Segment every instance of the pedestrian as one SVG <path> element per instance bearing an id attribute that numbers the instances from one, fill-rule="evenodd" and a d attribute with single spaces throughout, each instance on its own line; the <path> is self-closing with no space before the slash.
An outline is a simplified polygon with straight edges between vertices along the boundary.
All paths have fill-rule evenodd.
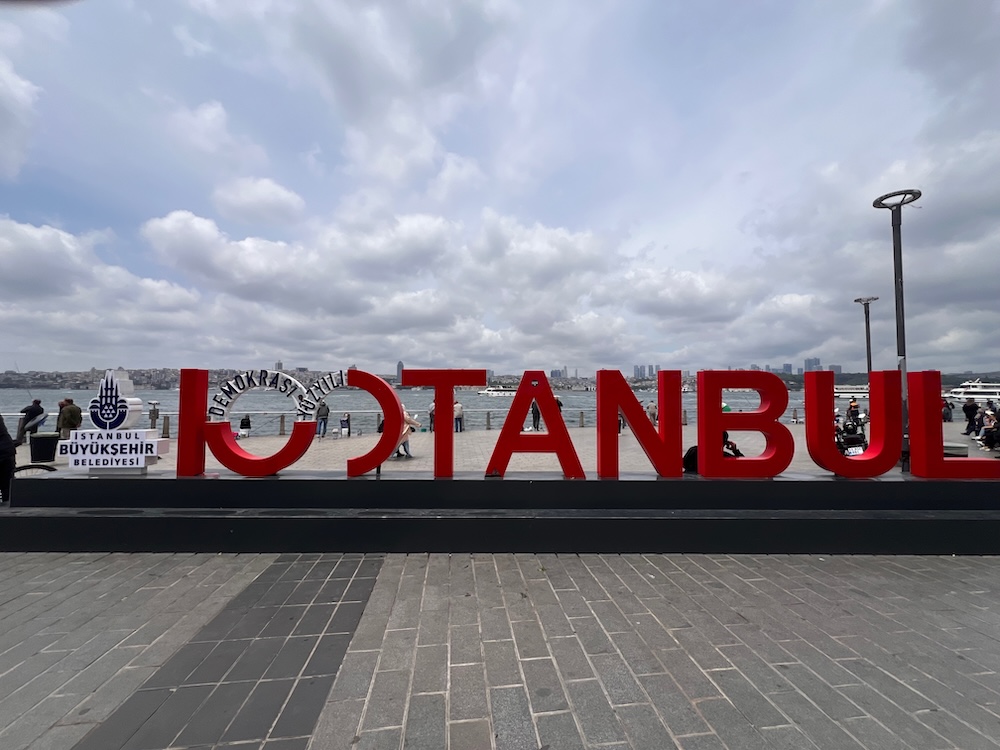
<path id="1" fill-rule="evenodd" d="M 409 438 L 411 432 L 415 432 L 421 425 L 408 412 L 403 405 L 403 421 L 402 432 L 396 447 L 395 457 L 411 459 L 413 456 L 410 451 Z"/>
<path id="2" fill-rule="evenodd" d="M 24 415 L 20 422 L 14 444 L 16 446 L 23 444 L 26 434 L 35 434 L 46 418 L 45 412 L 39 399 L 34 399 L 31 404 L 23 408 L 20 412 Z"/>
<path id="3" fill-rule="evenodd" d="M 647 415 L 654 427 L 657 425 L 658 415 L 658 407 L 654 401 L 649 401 L 646 408 Z"/>
<path id="4" fill-rule="evenodd" d="M 345 412 L 340 420 L 341 435 L 349 437 L 351 436 L 351 417 L 350 413 Z"/>
<path id="5" fill-rule="evenodd" d="M 966 430 L 961 434 L 966 435 L 975 434 L 976 428 L 975 422 L 978 408 L 974 398 L 969 397 L 962 408 L 964 414 L 967 420 L 967 425 Z"/>
<path id="6" fill-rule="evenodd" d="M 330 409 L 325 400 L 321 400 L 316 412 L 317 424 L 317 429 L 316 434 L 319 438 L 323 438 L 327 435 L 328 424 L 330 413 Z"/>
<path id="7" fill-rule="evenodd" d="M 457 399 L 454 403 L 454 432 L 460 432 L 464 431 L 464 409 L 461 403 Z"/>
<path id="8" fill-rule="evenodd" d="M 16 462 L 16 448 L 1 415 L 0 417 L 0 503 L 10 503 L 11 485 Z"/>
<path id="9" fill-rule="evenodd" d="M 57 424 L 58 429 L 62 439 L 68 439 L 72 431 L 80 428 L 82 424 L 82 413 L 80 407 L 75 404 L 73 398 L 65 398 L 65 405 L 60 411 Z"/>
<path id="10" fill-rule="evenodd" d="M 248 437 L 252 428 L 251 418 L 246 413 L 242 419 L 241 419 L 239 427 L 239 437 Z"/>
<path id="11" fill-rule="evenodd" d="M 432 432 L 434 431 L 435 417 L 435 401 L 431 401 L 428 412 L 429 418 L 429 431 Z"/>
<path id="12" fill-rule="evenodd" d="M 540 429 L 540 409 L 537 401 L 533 400 L 531 405 L 532 421 L 532 427 L 533 431 L 538 432 Z"/>

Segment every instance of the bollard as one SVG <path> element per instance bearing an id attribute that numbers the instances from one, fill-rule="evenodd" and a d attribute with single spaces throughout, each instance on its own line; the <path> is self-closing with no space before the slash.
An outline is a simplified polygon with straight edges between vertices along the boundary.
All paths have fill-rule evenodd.
<path id="1" fill-rule="evenodd" d="M 583 428 L 585 425 L 585 418 L 584 411 L 580 410 L 579 421 L 579 427 Z"/>
<path id="2" fill-rule="evenodd" d="M 163 425 L 162 438 L 169 438 L 170 436 L 169 432 L 170 424 L 170 419 L 169 415 L 164 415 L 163 421 Z"/>
<path id="3" fill-rule="evenodd" d="M 681 414 L 681 425 L 684 426 L 688 425 L 687 409 L 682 409 Z"/>
<path id="4" fill-rule="evenodd" d="M 286 415 L 282 414 L 279 420 L 279 435 L 282 436 L 286 435 L 285 422 Z"/>
<path id="5" fill-rule="evenodd" d="M 487 411 L 486 416 L 486 430 L 491 430 L 491 412 Z"/>

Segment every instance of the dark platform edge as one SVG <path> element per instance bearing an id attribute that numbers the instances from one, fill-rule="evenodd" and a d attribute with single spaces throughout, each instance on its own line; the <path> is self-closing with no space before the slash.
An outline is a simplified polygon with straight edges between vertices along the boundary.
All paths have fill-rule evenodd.
<path id="1" fill-rule="evenodd" d="M 340 476 L 303 473 L 260 479 L 234 477 L 180 479 L 170 476 L 89 479 L 82 475 L 56 473 L 15 483 L 13 508 L 0 511 L 0 551 L 431 552 L 703 552 L 732 553 L 1000 554 L 1000 508 L 996 481 L 922 481 L 897 474 L 878 480 L 842 480 L 830 477 L 784 476 L 771 480 L 652 479 L 644 476 L 616 481 L 567 481 L 544 475 L 492 480 L 470 475 L 437 481 L 422 475 L 347 480 Z"/>

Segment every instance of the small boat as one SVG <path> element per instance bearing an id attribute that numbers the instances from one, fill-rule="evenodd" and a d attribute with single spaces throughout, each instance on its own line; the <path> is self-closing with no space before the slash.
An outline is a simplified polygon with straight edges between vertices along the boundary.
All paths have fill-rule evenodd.
<path id="1" fill-rule="evenodd" d="M 493 396 L 512 396 L 516 394 L 517 388 L 506 386 L 489 386 L 484 390 L 478 391 L 478 395 Z"/>
<path id="2" fill-rule="evenodd" d="M 689 384 L 686 383 L 682 385 L 681 389 L 681 393 L 690 393 L 694 392 L 694 388 Z"/>
<path id="3" fill-rule="evenodd" d="M 960 386 L 952 389 L 943 394 L 943 398 L 958 399 L 964 400 L 972 397 L 978 401 L 984 401 L 987 399 L 996 399 L 1000 400 L 1000 383 L 984 383 L 978 378 L 974 380 L 963 382 Z"/>

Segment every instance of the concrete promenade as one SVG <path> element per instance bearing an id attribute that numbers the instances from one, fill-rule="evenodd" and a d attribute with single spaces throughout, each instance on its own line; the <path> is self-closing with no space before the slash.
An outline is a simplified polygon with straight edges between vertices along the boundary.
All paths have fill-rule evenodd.
<path id="1" fill-rule="evenodd" d="M 366 433 L 359 437 L 341 438 L 330 435 L 323 439 L 316 439 L 306 455 L 291 468 L 300 470 L 345 472 L 347 458 L 364 454 L 373 447 L 381 435 Z M 468 472 L 484 474 L 499 435 L 498 430 L 471 430 L 454 434 L 455 473 Z M 395 472 L 433 472 L 433 433 L 418 432 L 411 435 L 413 459 L 389 460 L 383 466 L 383 473 L 389 477 Z M 653 475 L 652 466 L 630 430 L 626 428 L 620 437 L 620 471 L 624 474 L 633 473 Z M 549 454 L 514 454 L 507 472 L 515 475 L 519 472 L 550 472 L 555 480 L 562 475 L 556 456 Z M 596 431 L 593 427 L 581 428 L 570 427 L 569 433 L 587 476 L 596 478 Z M 805 425 L 800 423 L 786 425 L 795 438 L 795 455 L 786 473 L 801 474 L 828 474 L 811 461 L 805 442 Z M 251 436 L 238 442 L 245 450 L 258 455 L 270 455 L 278 451 L 286 442 L 285 436 Z M 975 443 L 961 434 L 965 422 L 944 423 L 945 442 L 971 446 L 970 455 L 985 456 L 994 454 L 980 453 Z M 764 448 L 764 438 L 757 433 L 733 434 L 743 454 L 750 456 L 759 454 Z M 173 473 L 176 468 L 176 441 L 174 437 L 169 451 L 152 470 Z M 683 445 L 685 449 L 697 443 L 697 429 L 695 425 L 683 426 Z M 207 471 L 227 471 L 209 452 L 206 463 Z M 18 464 L 30 463 L 29 448 L 25 445 L 18 449 Z M 65 465 L 65 459 L 58 459 L 53 465 L 60 467 Z"/>
<path id="2" fill-rule="evenodd" d="M 1000 557 L 705 555 L 424 554 L 415 549 L 409 554 L 0 554 L 0 747 L 4 750 L 287 750 L 366 749 L 491 750 L 670 749 L 695 750 L 1000 748 Z M 365 450 L 365 436 L 316 444 L 299 468 L 343 470 L 343 460 Z M 456 470 L 483 471 L 497 433 L 469 432 L 456 436 Z M 431 435 L 417 432 L 411 447 L 417 457 L 385 464 L 431 472 Z M 651 471 L 628 432 L 623 438 L 622 471 Z M 592 431 L 571 430 L 586 471 L 593 474 Z M 530 455 L 521 471 L 559 470 L 552 458 Z M 808 471 L 811 461 L 800 447 L 793 470 Z M 954 424 L 946 426 L 946 439 L 969 441 Z M 260 438 L 261 453 L 276 449 L 279 438 Z M 751 456 L 755 445 L 747 435 L 739 444 Z"/>

